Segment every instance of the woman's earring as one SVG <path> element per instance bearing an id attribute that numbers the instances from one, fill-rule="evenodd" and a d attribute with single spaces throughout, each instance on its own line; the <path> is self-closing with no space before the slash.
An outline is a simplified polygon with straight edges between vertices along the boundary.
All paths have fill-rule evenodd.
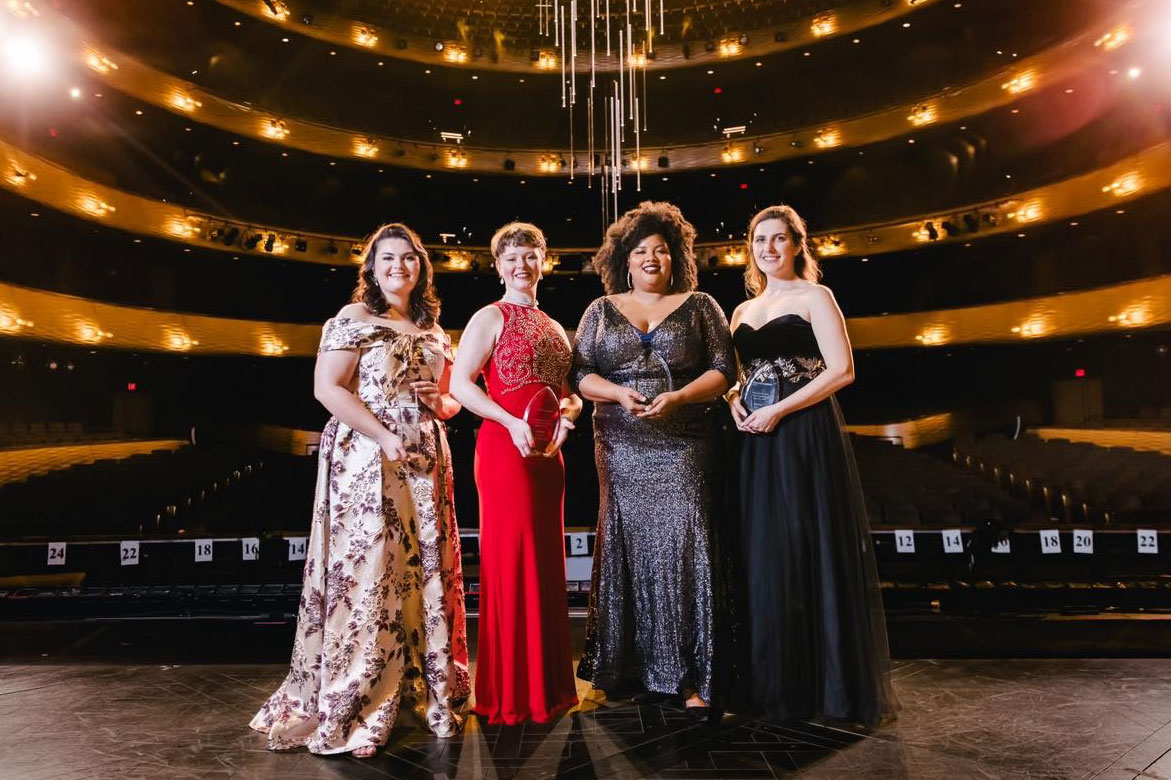
<path id="1" fill-rule="evenodd" d="M 628 285 L 628 289 L 633 291 L 633 283 L 632 272 L 628 271 L 627 279 Z"/>
<path id="2" fill-rule="evenodd" d="M 505 281 L 502 276 L 499 276 L 498 279 L 499 279 L 499 283 L 503 286 L 505 283 Z"/>

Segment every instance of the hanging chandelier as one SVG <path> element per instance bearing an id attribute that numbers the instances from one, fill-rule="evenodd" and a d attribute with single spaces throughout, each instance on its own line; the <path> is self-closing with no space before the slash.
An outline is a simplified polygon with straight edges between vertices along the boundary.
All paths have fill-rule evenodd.
<path id="1" fill-rule="evenodd" d="M 585 0 L 554 1 L 536 3 L 539 35 L 553 40 L 554 52 L 541 52 L 542 67 L 560 69 L 561 107 L 568 112 L 570 161 L 566 168 L 570 180 L 574 179 L 578 168 L 574 132 L 574 113 L 578 103 L 578 71 L 586 72 L 584 45 L 579 53 L 579 29 L 584 21 L 589 36 L 588 65 L 589 81 L 585 96 L 587 129 L 586 146 L 586 169 L 589 185 L 593 189 L 596 180 L 601 192 L 603 222 L 608 222 L 618 214 L 618 194 L 623 188 L 622 176 L 627 165 L 623 155 L 630 153 L 636 191 L 641 191 L 641 174 L 645 161 L 642 154 L 642 135 L 648 128 L 646 71 L 649 59 L 653 59 L 655 30 L 650 0 L 619 0 L 597 0 L 589 0 L 589 15 L 583 20 L 578 9 Z M 658 0 L 658 35 L 664 34 L 664 0 Z M 600 114 L 603 131 L 601 139 L 597 138 L 597 121 Z M 604 37 L 604 55 L 600 46 Z"/>

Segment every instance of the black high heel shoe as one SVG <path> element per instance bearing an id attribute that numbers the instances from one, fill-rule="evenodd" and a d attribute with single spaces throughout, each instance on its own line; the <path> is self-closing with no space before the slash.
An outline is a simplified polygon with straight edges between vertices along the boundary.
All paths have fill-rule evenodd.
<path id="1" fill-rule="evenodd" d="M 685 711 L 688 717 L 693 721 L 697 723 L 711 725 L 720 723 L 724 714 L 721 708 L 706 705 L 704 706 L 685 706 Z"/>

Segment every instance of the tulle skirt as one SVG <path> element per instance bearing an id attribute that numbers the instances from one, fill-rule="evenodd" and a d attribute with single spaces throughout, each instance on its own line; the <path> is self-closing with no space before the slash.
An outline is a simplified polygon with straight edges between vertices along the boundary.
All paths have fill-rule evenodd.
<path id="1" fill-rule="evenodd" d="M 756 707 L 777 718 L 814 718 L 873 726 L 896 709 L 890 685 L 888 646 L 873 551 L 855 459 L 836 400 L 831 398 L 786 417 L 771 434 L 745 435 L 741 447 L 742 559 L 746 572 L 743 597 L 750 658 L 747 694 Z"/>

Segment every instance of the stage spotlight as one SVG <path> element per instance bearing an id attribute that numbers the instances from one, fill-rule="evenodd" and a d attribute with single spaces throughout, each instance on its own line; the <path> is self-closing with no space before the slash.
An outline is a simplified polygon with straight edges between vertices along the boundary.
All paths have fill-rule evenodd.
<path id="1" fill-rule="evenodd" d="M 963 221 L 967 231 L 973 233 L 978 232 L 979 228 L 978 215 L 969 213 L 963 215 Z"/>
<path id="2" fill-rule="evenodd" d="M 50 69 L 50 52 L 46 43 L 38 36 L 30 32 L 22 32 L 11 36 L 4 44 L 3 51 L 5 62 L 9 71 L 19 78 L 37 78 L 46 74 Z"/>
<path id="3" fill-rule="evenodd" d="M 433 46 L 434 50 L 437 52 L 441 52 L 445 49 L 445 44 L 441 41 L 436 41 Z"/>
<path id="4" fill-rule="evenodd" d="M 302 238 L 296 238 L 294 245 L 294 251 L 299 252 L 303 252 L 307 251 L 307 243 L 306 239 Z"/>
<path id="5" fill-rule="evenodd" d="M 661 155 L 658 159 L 658 167 L 663 168 L 668 168 L 670 164 L 669 157 L 666 155 Z"/>
<path id="6" fill-rule="evenodd" d="M 334 255 L 338 254 L 338 248 L 335 243 L 331 240 L 327 246 L 325 250 L 327 254 Z"/>
<path id="7" fill-rule="evenodd" d="M 271 253 L 273 251 L 276 235 L 270 233 L 267 237 L 264 246 L 264 250 Z"/>
<path id="8" fill-rule="evenodd" d="M 510 158 L 506 158 L 503 163 L 504 170 L 509 171 L 514 171 L 516 167 L 515 161 Z"/>
<path id="9" fill-rule="evenodd" d="M 749 37 L 747 33 L 742 33 L 739 37 L 738 41 L 742 47 L 747 45 L 749 41 Z"/>
<path id="10" fill-rule="evenodd" d="M 947 235 L 948 237 L 953 237 L 959 234 L 959 230 L 955 223 L 949 220 L 941 222 L 941 226 Z"/>
<path id="11" fill-rule="evenodd" d="M 777 31 L 774 35 L 774 43 L 784 43 L 788 41 L 787 34 L 783 31 Z"/>
<path id="12" fill-rule="evenodd" d="M 263 236 L 259 233 L 255 233 L 245 238 L 243 245 L 246 250 L 254 250 L 257 246 Z"/>
<path id="13" fill-rule="evenodd" d="M 229 246 L 233 245 L 239 237 L 240 233 L 239 228 L 233 226 L 225 229 L 223 233 L 222 242 L 224 245 Z"/>
<path id="14" fill-rule="evenodd" d="M 301 23 L 308 26 L 312 26 L 314 23 L 314 16 L 310 13 L 303 13 L 301 16 Z"/>
<path id="15" fill-rule="evenodd" d="M 394 47 L 398 50 L 404 50 L 407 48 L 408 44 L 406 40 L 401 38 L 397 38 L 394 43 Z"/>
<path id="16" fill-rule="evenodd" d="M 928 237 L 930 241 L 935 241 L 939 239 L 939 234 L 933 222 L 927 222 L 925 225 L 926 232 Z"/>

